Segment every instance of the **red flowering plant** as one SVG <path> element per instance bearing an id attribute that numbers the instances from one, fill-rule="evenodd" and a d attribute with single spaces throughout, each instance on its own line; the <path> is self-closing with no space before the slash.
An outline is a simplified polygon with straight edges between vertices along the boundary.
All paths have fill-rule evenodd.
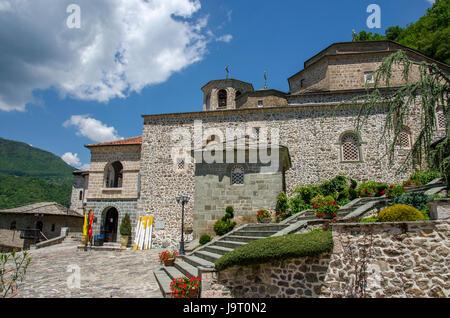
<path id="1" fill-rule="evenodd" d="M 178 251 L 174 250 L 170 251 L 166 250 L 159 254 L 159 259 L 161 264 L 165 262 L 169 259 L 175 258 L 174 259 L 178 256 Z"/>
<path id="2" fill-rule="evenodd" d="M 191 277 L 185 277 L 187 276 L 179 278 L 174 278 L 170 284 L 171 292 L 172 297 L 177 298 L 194 298 L 198 296 L 198 292 L 201 287 L 201 278 Z"/>
<path id="3" fill-rule="evenodd" d="M 403 186 L 399 185 L 390 185 L 386 190 L 386 196 L 389 198 L 395 198 L 405 193 L 406 193 L 405 189 Z"/>
<path id="4" fill-rule="evenodd" d="M 378 185 L 377 182 L 373 181 L 367 181 L 362 183 L 356 188 L 359 194 L 360 198 L 361 197 L 375 196 L 377 193 L 377 189 Z"/>
<path id="5" fill-rule="evenodd" d="M 257 212 L 257 218 L 258 222 L 262 222 L 264 218 L 265 219 L 271 219 L 272 215 L 272 213 L 270 211 L 262 209 Z"/>
<path id="6" fill-rule="evenodd" d="M 337 216 L 337 213 L 340 207 L 336 201 L 332 196 L 328 196 L 324 198 L 319 196 L 320 197 L 316 197 L 313 201 L 313 208 L 315 209 L 315 213 L 318 218 L 333 219 Z"/>

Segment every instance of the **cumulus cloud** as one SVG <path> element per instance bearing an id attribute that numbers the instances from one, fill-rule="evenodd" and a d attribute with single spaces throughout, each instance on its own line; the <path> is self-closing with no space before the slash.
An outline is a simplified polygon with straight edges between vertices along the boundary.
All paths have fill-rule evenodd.
<path id="1" fill-rule="evenodd" d="M 73 0 L 0 0 L 0 70 L 0 111 L 24 111 L 28 103 L 36 103 L 33 94 L 34 90 L 56 89 L 62 98 L 68 97 L 88 101 L 107 102 L 114 98 L 126 98 L 131 92 L 140 92 L 144 87 L 166 81 L 173 73 L 201 60 L 206 52 L 206 46 L 211 40 L 206 29 L 208 18 L 200 15 L 201 3 L 197 0 L 78 0 L 75 3 L 80 7 L 81 28 L 69 28 L 66 23 L 71 14 L 65 11 Z"/>
<path id="2" fill-rule="evenodd" d="M 67 163 L 68 164 L 74 167 L 78 167 L 82 165 L 77 153 L 74 153 L 68 152 L 61 156 L 61 159 Z"/>
<path id="3" fill-rule="evenodd" d="M 79 158 L 77 153 L 75 153 L 67 152 L 61 156 L 61 159 L 71 166 L 76 168 L 80 170 L 89 170 L 90 165 L 88 164 L 82 164 L 82 163 Z"/>
<path id="4" fill-rule="evenodd" d="M 101 143 L 102 142 L 108 142 L 118 140 L 123 138 L 119 136 L 115 128 L 107 126 L 100 121 L 96 119 L 89 117 L 89 115 L 73 115 L 70 119 L 63 123 L 63 126 L 67 128 L 73 126 L 77 128 L 76 135 L 86 137 L 95 142 Z"/>

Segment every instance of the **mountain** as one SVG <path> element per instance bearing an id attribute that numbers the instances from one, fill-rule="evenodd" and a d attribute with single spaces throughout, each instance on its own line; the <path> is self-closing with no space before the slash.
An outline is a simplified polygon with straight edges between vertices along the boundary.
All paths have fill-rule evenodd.
<path id="1" fill-rule="evenodd" d="M 70 205 L 70 201 L 73 177 L 73 173 L 76 169 L 67 164 L 59 157 L 51 153 L 31 146 L 25 143 L 0 138 L 0 209 L 6 209 L 39 202 L 57 202 L 67 207 Z"/>
<path id="2" fill-rule="evenodd" d="M 29 177 L 33 177 L 56 183 L 71 183 L 73 179 L 73 175 L 72 174 L 76 169 L 67 164 L 59 157 L 51 153 L 31 146 L 25 143 L 16 141 L 8 140 L 0 138 L 0 174 L 5 175 Z"/>

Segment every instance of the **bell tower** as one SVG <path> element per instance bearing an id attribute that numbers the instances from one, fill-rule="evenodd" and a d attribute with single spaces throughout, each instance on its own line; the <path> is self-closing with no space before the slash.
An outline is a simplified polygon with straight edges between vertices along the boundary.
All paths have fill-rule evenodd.
<path id="1" fill-rule="evenodd" d="M 202 87 L 202 90 L 204 95 L 203 110 L 208 111 L 231 109 L 236 109 L 236 100 L 242 95 L 248 92 L 253 92 L 254 90 L 252 84 L 237 80 L 233 79 L 223 79 L 221 80 L 214 80 Z"/>

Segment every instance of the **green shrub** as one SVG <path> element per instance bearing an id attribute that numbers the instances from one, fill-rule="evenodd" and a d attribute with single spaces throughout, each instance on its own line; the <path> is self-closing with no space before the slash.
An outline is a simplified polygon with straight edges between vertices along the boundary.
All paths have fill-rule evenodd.
<path id="1" fill-rule="evenodd" d="M 132 229 L 130 217 L 128 213 L 126 213 L 126 214 L 122 220 L 120 228 L 120 232 L 121 236 L 131 236 L 131 233 Z"/>
<path id="2" fill-rule="evenodd" d="M 387 183 L 378 183 L 376 186 L 376 196 L 378 197 L 384 195 L 389 186 Z"/>
<path id="3" fill-rule="evenodd" d="M 428 205 L 428 201 L 432 200 L 433 196 L 425 194 L 424 192 L 419 192 L 415 193 L 405 193 L 399 196 L 392 201 L 389 205 L 402 204 L 408 205 L 412 206 L 421 211 L 427 209 Z"/>
<path id="4" fill-rule="evenodd" d="M 312 209 L 312 205 L 311 204 L 307 204 L 300 196 L 298 196 L 291 198 L 289 201 L 289 206 L 292 215 L 303 211 L 306 210 Z"/>
<path id="5" fill-rule="evenodd" d="M 215 232 L 218 236 L 222 236 L 233 230 L 236 225 L 236 223 L 235 222 L 231 222 L 230 219 L 222 220 L 224 219 L 218 219 L 220 220 L 216 221 L 213 228 Z"/>
<path id="6" fill-rule="evenodd" d="M 423 221 L 424 217 L 422 213 L 414 207 L 402 204 L 396 204 L 385 209 L 381 211 L 378 215 L 377 220 L 380 222 L 392 222 L 413 221 Z"/>
<path id="7" fill-rule="evenodd" d="M 286 212 L 288 208 L 288 200 L 287 196 L 284 192 L 280 192 L 277 197 L 276 210 L 276 212 L 281 214 L 286 213 Z"/>
<path id="8" fill-rule="evenodd" d="M 438 178 L 442 177 L 440 173 L 435 171 L 431 171 L 427 170 L 429 171 L 420 171 L 416 173 L 411 175 L 408 180 L 403 183 L 406 186 L 414 186 L 414 185 L 418 186 L 425 185 L 437 178 Z"/>
<path id="9" fill-rule="evenodd" d="M 339 175 L 337 176 L 331 180 L 327 180 L 322 183 L 318 188 L 319 192 L 324 196 L 333 196 L 333 198 L 337 199 L 338 193 L 346 189 L 347 187 L 347 179 L 345 176 Z"/>
<path id="10" fill-rule="evenodd" d="M 377 216 L 374 216 L 370 217 L 364 218 L 360 220 L 360 223 L 374 223 L 378 221 L 377 218 Z"/>
<path id="11" fill-rule="evenodd" d="M 234 208 L 231 206 L 227 206 L 225 210 L 226 214 L 227 214 L 231 217 L 229 217 L 230 219 L 234 218 Z"/>
<path id="12" fill-rule="evenodd" d="M 202 234 L 199 240 L 199 243 L 202 245 L 204 245 L 208 243 L 212 240 L 212 237 L 210 235 L 206 234 L 203 235 Z"/>
<path id="13" fill-rule="evenodd" d="M 317 188 L 318 187 L 312 186 L 301 186 L 296 188 L 295 192 L 299 194 L 298 195 L 305 203 L 310 204 L 315 196 L 319 195 L 320 193 Z"/>
<path id="14" fill-rule="evenodd" d="M 333 246 L 333 241 L 331 231 L 315 231 L 304 234 L 294 234 L 278 237 L 271 237 L 253 241 L 234 250 L 224 255 L 215 262 L 215 266 L 216 270 L 221 271 L 227 268 L 237 265 L 241 266 L 250 265 L 262 264 L 273 261 L 277 261 L 286 259 L 320 255 L 324 252 L 331 250 Z"/>

